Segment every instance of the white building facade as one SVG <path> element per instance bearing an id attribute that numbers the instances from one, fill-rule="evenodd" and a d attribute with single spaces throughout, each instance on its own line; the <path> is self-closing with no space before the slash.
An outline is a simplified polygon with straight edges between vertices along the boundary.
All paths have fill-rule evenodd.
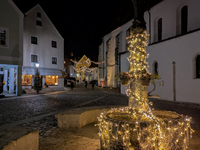
<path id="1" fill-rule="evenodd" d="M 147 28 L 150 35 L 149 45 L 147 51 L 150 55 L 149 59 L 146 60 L 149 62 L 149 69 L 153 74 L 157 70 L 159 74 L 164 81 L 165 82 L 164 87 L 157 88 L 154 93 L 159 95 L 163 99 L 171 101 L 178 101 L 196 103 L 200 103 L 199 97 L 200 97 L 199 87 L 200 83 L 200 49 L 199 45 L 200 41 L 200 11 L 199 7 L 200 5 L 200 1 L 192 0 L 176 0 L 178 1 L 170 0 L 165 0 L 150 9 L 150 14 L 147 12 L 145 12 L 145 19 L 147 23 Z"/>
<path id="2" fill-rule="evenodd" d="M 5 83 L 5 85 L 3 85 L 3 91 L 4 91 L 18 95 L 22 95 L 22 86 L 21 82 L 23 59 L 23 17 L 24 17 L 22 13 L 13 2 L 12 0 L 1 0 L 0 3 L 0 77 L 1 81 L 0 86 L 2 85 L 2 78 Z"/>
<path id="3" fill-rule="evenodd" d="M 170 0 L 163 0 L 163 1 L 151 8 L 149 11 L 145 12 L 144 17 L 147 24 L 147 31 L 150 35 L 149 42 L 149 46 L 147 47 L 147 51 L 150 55 L 147 60 L 149 63 L 149 69 L 151 73 L 158 73 L 164 81 L 164 87 L 157 87 L 153 94 L 159 95 L 162 99 L 172 101 L 186 102 L 195 103 L 200 103 L 199 97 L 200 97 L 199 87 L 200 83 L 200 50 L 199 46 L 200 40 L 200 11 L 199 7 L 200 5 L 200 1 L 192 0 L 176 0 L 178 1 Z M 98 66 L 105 69 L 100 69 L 100 77 L 104 78 L 109 73 L 108 69 L 109 63 L 106 58 L 106 52 L 112 58 L 117 56 L 114 53 L 115 49 L 119 49 L 118 53 L 119 63 L 119 71 L 127 72 L 129 69 L 129 64 L 127 58 L 129 54 L 126 49 L 126 36 L 128 36 L 128 31 L 132 24 L 132 21 L 131 21 L 120 27 L 104 37 L 104 42 L 100 45 L 99 52 L 99 61 L 106 60 L 105 66 Z M 110 74 L 112 77 L 107 76 L 109 78 L 107 82 L 111 81 L 114 82 L 113 79 L 116 70 L 113 69 Z M 126 86 L 121 86 L 121 93 L 125 94 Z M 115 84 L 108 83 L 108 86 L 115 87 Z M 117 38 L 120 44 L 116 45 L 116 40 Z M 112 62 L 111 65 L 115 62 L 111 58 Z M 150 86 L 149 89 L 150 90 L 154 87 Z M 110 47 L 105 45 L 109 45 L 110 43 Z"/>
<path id="4" fill-rule="evenodd" d="M 42 78 L 42 85 L 47 84 L 51 88 L 58 90 L 64 90 L 64 73 L 63 75 L 64 67 L 64 40 L 50 20 L 44 11 L 39 4 L 38 4 L 26 13 L 25 12 L 24 25 L 24 38 L 23 42 L 24 48 L 22 76 L 22 85 L 24 89 L 33 87 L 33 75 L 35 75 L 36 68 L 36 64 L 39 65 L 38 69 Z"/>
<path id="5" fill-rule="evenodd" d="M 105 86 L 110 87 L 116 88 L 118 83 L 117 80 L 116 76 L 120 76 L 119 75 L 121 71 L 126 72 L 130 71 L 129 70 L 129 66 L 130 66 L 128 61 L 127 58 L 129 56 L 129 52 L 127 49 L 127 42 L 128 42 L 126 38 L 130 35 L 130 28 L 132 25 L 133 19 L 122 26 L 116 29 L 103 37 L 102 43 L 99 47 L 99 52 L 98 61 L 100 62 L 104 61 L 106 62 L 99 65 L 98 64 L 99 72 L 99 85 L 103 84 L 100 82 L 105 81 Z M 128 86 L 119 85 L 121 90 L 120 90 L 122 94 L 125 94 L 125 90 Z"/>

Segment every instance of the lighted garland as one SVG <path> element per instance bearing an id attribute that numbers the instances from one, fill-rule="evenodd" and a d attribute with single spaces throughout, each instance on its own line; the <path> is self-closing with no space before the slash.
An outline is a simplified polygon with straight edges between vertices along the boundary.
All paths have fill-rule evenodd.
<path id="1" fill-rule="evenodd" d="M 101 149 L 105 150 L 130 149 L 134 150 L 138 149 L 143 150 L 168 150 L 187 149 L 189 144 L 189 138 L 192 134 L 193 130 L 191 129 L 190 124 L 191 119 L 186 116 L 180 115 L 174 112 L 166 111 L 155 111 L 149 106 L 153 104 L 148 102 L 148 96 L 147 89 L 148 85 L 145 82 L 149 83 L 151 76 L 150 72 L 148 70 L 148 63 L 145 61 L 149 54 L 146 54 L 146 50 L 147 42 L 149 36 L 145 31 L 139 34 L 133 30 L 129 38 L 129 47 L 130 55 L 128 59 L 130 63 L 130 70 L 126 75 L 130 78 L 127 91 L 126 89 L 127 96 L 129 96 L 129 106 L 122 108 L 114 108 L 109 111 L 105 113 L 102 113 L 98 119 L 99 134 L 101 141 Z M 167 114 L 172 114 L 168 116 Z"/>
<path id="2" fill-rule="evenodd" d="M 74 67 L 72 68 L 77 72 L 91 72 L 97 69 L 97 67 L 93 68 L 89 68 L 85 66 L 83 66 L 83 67 L 78 69 Z"/>
<path id="3" fill-rule="evenodd" d="M 87 59 L 86 60 L 82 62 L 78 62 L 71 59 L 69 60 L 76 64 L 82 64 L 87 63 L 88 64 L 92 63 L 97 64 L 101 64 L 105 62 L 106 61 L 99 62 L 91 61 L 89 58 Z"/>

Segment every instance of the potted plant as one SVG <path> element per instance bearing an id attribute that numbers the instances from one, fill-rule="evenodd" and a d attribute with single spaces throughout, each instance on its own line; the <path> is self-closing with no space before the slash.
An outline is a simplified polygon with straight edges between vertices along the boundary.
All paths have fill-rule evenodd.
<path id="1" fill-rule="evenodd" d="M 141 76 L 143 77 L 140 78 L 140 82 L 142 86 L 147 87 L 148 87 L 150 82 L 152 78 L 150 74 L 147 73 Z"/>
<path id="2" fill-rule="evenodd" d="M 126 86 L 127 85 L 128 85 L 129 80 L 132 76 L 127 72 L 121 72 L 120 75 L 121 84 Z"/>

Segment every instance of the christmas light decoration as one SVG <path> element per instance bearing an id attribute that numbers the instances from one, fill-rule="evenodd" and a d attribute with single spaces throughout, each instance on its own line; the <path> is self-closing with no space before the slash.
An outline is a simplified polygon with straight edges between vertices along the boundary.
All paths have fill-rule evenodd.
<path id="1" fill-rule="evenodd" d="M 106 61 L 98 62 L 92 61 L 84 55 L 79 61 L 80 62 L 75 61 L 71 59 L 69 60 L 76 64 L 76 69 L 74 66 L 73 69 L 77 72 L 91 72 L 97 69 L 97 67 L 93 68 L 89 68 L 91 64 L 92 63 L 97 64 L 101 64 L 105 62 Z"/>
<path id="2" fill-rule="evenodd" d="M 97 64 L 101 64 L 105 62 L 106 61 L 99 62 L 91 61 L 89 58 L 87 59 L 86 60 L 82 62 L 78 62 L 71 59 L 69 60 L 76 64 L 82 64 L 87 63 L 88 64 L 92 63 Z"/>
<path id="3" fill-rule="evenodd" d="M 151 74 L 148 70 L 148 64 L 145 59 L 150 55 L 146 53 L 147 40 L 149 36 L 145 30 L 136 29 L 132 28 L 130 37 L 128 37 L 129 42 L 129 46 L 130 56 L 127 58 L 130 63 L 130 69 L 128 73 L 126 73 L 129 78 L 128 88 L 126 91 L 128 97 L 129 95 L 129 106 L 121 108 L 113 108 L 109 111 L 101 114 L 98 118 L 99 134 L 101 142 L 101 149 L 104 150 L 166 150 L 172 150 L 187 149 L 189 144 L 189 139 L 191 136 L 193 131 L 190 125 L 191 118 L 169 111 L 161 111 L 155 110 L 149 106 L 153 104 L 149 102 L 147 88 L 151 79 L 152 79 Z"/>
<path id="4" fill-rule="evenodd" d="M 89 68 L 85 66 L 82 68 L 80 68 L 78 69 L 74 67 L 72 68 L 77 72 L 91 72 L 97 69 L 97 67 L 93 68 Z"/>

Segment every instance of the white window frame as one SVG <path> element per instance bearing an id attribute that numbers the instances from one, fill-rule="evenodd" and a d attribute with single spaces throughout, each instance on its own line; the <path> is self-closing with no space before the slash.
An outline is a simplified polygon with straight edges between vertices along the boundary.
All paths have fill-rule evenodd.
<path id="1" fill-rule="evenodd" d="M 53 65 L 58 65 L 58 57 L 52 56 L 52 57 L 51 61 Z M 56 64 L 53 64 L 52 60 L 54 59 L 52 58 L 56 58 L 57 60 Z"/>
<path id="2" fill-rule="evenodd" d="M 36 20 L 35 22 L 37 27 L 43 27 L 43 24 L 41 20 L 37 19 Z M 40 22 L 41 22 L 41 26 L 39 25 L 37 25 L 37 21 Z"/>
<path id="3" fill-rule="evenodd" d="M 57 49 L 58 47 L 58 42 L 55 40 L 51 40 L 51 47 Z M 53 41 L 56 42 L 56 47 L 53 47 L 52 44 Z"/>
<path id="4" fill-rule="evenodd" d="M 31 39 L 30 40 L 31 44 L 36 45 L 38 45 L 38 38 L 39 37 L 31 35 Z M 37 44 L 32 43 L 32 37 L 33 37 L 37 38 Z"/>
<path id="5" fill-rule="evenodd" d="M 1 27 L 0 25 L 0 30 L 5 30 L 6 32 L 6 44 L 4 45 L 0 45 L 1 48 L 9 48 L 9 29 L 4 27 Z"/>
<path id="6" fill-rule="evenodd" d="M 37 18 L 42 18 L 42 14 L 39 12 L 36 13 Z M 40 17 L 38 17 L 38 14 L 40 14 Z"/>
<path id="7" fill-rule="evenodd" d="M 31 64 L 32 63 L 39 63 L 39 59 L 38 55 L 36 54 L 31 54 L 31 56 L 30 57 L 33 55 L 36 55 L 37 57 L 37 62 L 32 62 L 32 59 L 30 58 Z"/>

